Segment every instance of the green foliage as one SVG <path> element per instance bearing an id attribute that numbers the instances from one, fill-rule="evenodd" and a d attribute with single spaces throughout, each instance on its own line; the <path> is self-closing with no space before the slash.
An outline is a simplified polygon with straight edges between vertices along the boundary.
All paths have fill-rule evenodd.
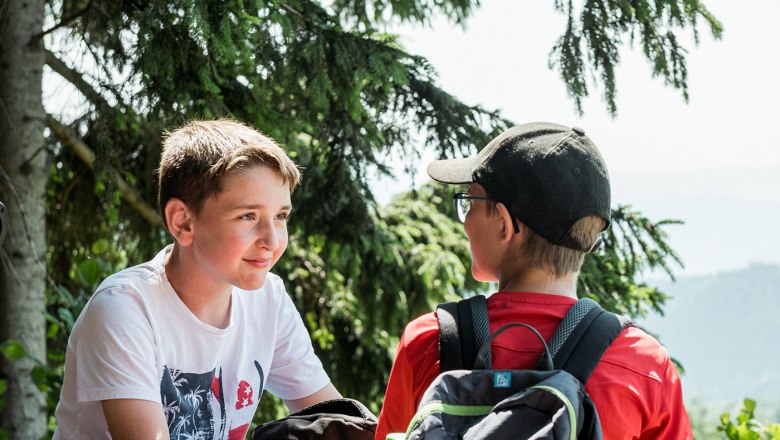
<path id="1" fill-rule="evenodd" d="M 607 309 L 632 316 L 645 316 L 649 309 L 659 313 L 664 313 L 662 307 L 667 298 L 664 293 L 640 280 L 640 275 L 651 270 L 661 270 L 673 279 L 672 265 L 683 265 L 679 257 L 667 243 L 667 226 L 683 224 L 676 220 L 651 221 L 629 206 L 619 206 L 611 211 L 612 222 L 610 227 L 603 235 L 604 245 L 597 252 L 586 257 L 578 282 L 578 291 L 581 296 L 589 296 L 598 301 Z"/>
<path id="2" fill-rule="evenodd" d="M 53 162 L 47 190 L 47 254 L 50 279 L 47 304 L 48 364 L 36 370 L 36 382 L 46 391 L 51 414 L 59 395 L 67 336 L 88 298 L 102 279 L 118 269 L 147 260 L 170 240 L 161 227 L 151 224 L 127 201 L 113 176 L 122 175 L 148 204 L 156 198 L 155 170 L 159 161 L 162 131 L 194 118 L 232 117 L 251 124 L 281 143 L 304 170 L 303 185 L 293 194 L 294 214 L 290 221 L 290 246 L 274 271 L 282 276 L 310 332 L 317 351 L 338 389 L 378 410 L 398 340 L 405 323 L 439 302 L 473 294 L 486 288 L 470 278 L 468 247 L 461 225 L 454 220 L 451 199 L 454 188 L 432 185 L 399 196 L 387 206 L 378 208 L 369 185 L 369 174 L 389 175 L 387 161 L 395 157 L 411 165 L 419 160 L 424 149 L 434 149 L 440 158 L 473 153 L 511 123 L 496 112 L 464 104 L 438 86 L 434 69 L 427 61 L 404 50 L 394 36 L 380 29 L 398 21 L 428 23 L 437 12 L 462 23 L 480 3 L 472 0 L 412 1 L 335 0 L 326 7 L 314 0 L 265 1 L 261 0 L 186 0 L 174 3 L 161 0 L 47 0 L 47 21 L 64 24 L 46 36 L 45 45 L 68 65 L 78 80 L 69 79 L 89 101 L 68 123 L 96 156 L 95 164 L 86 164 L 53 132 L 47 140 Z M 551 55 L 561 54 L 558 65 L 578 108 L 587 92 L 586 76 L 591 62 L 606 84 L 608 108 L 614 113 L 614 72 L 621 35 L 629 31 L 652 43 L 646 53 L 660 61 L 657 74 L 675 79 L 670 85 L 685 89 L 684 53 L 666 29 L 694 28 L 700 15 L 719 36 L 719 25 L 698 2 L 686 2 L 682 8 L 673 0 L 652 3 L 586 2 L 586 13 L 576 20 L 571 3 L 555 2 L 569 17 L 569 27 Z M 579 290 L 602 301 L 610 309 L 639 316 L 649 309 L 661 310 L 664 294 L 638 281 L 643 271 L 658 268 L 667 272 L 680 261 L 666 243 L 665 228 L 675 222 L 653 222 L 626 207 L 618 207 L 603 250 L 586 258 Z M 285 413 L 278 399 L 263 399 L 257 422 Z M 671 56 L 671 67 L 665 72 L 662 61 Z"/>
<path id="3" fill-rule="evenodd" d="M 0 344 L 0 354 L 2 354 L 4 358 L 10 361 L 14 362 L 18 361 L 27 357 L 27 352 L 23 345 L 19 341 L 13 340 L 9 340 Z"/>
<path id="4" fill-rule="evenodd" d="M 33 377 L 35 380 L 36 372 L 42 368 L 40 361 L 29 355 L 27 350 L 21 342 L 16 340 L 7 340 L 0 342 L 0 362 L 10 362 L 31 361 L 36 365 L 33 370 Z M 4 396 L 8 389 L 8 380 L 4 378 L 0 380 L 0 412 L 1 414 L 6 404 Z M 8 432 L 0 427 L 0 440 L 4 440 L 9 439 Z"/>
<path id="5" fill-rule="evenodd" d="M 764 424 L 755 419 L 755 410 L 757 406 L 756 401 L 746 398 L 743 403 L 743 407 L 737 416 L 736 421 L 732 421 L 731 414 L 727 412 L 722 414 L 720 420 L 721 424 L 717 429 L 725 435 L 728 440 L 780 440 L 780 424 L 776 423 Z"/>
<path id="6" fill-rule="evenodd" d="M 550 53 L 549 68 L 557 68 L 577 111 L 582 114 L 582 99 L 589 95 L 587 80 L 588 76 L 599 77 L 604 85 L 604 99 L 610 112 L 615 115 L 617 111 L 616 98 L 617 84 L 615 70 L 620 61 L 620 49 L 626 38 L 632 46 L 637 39 L 652 68 L 652 75 L 662 78 L 666 84 L 682 92 L 684 99 L 688 100 L 687 70 L 685 58 L 687 51 L 680 42 L 680 30 L 691 29 L 695 43 L 699 42 L 698 23 L 703 18 L 716 40 L 722 36 L 723 26 L 700 1 L 680 0 L 652 1 L 642 0 L 587 0 L 575 3 L 571 1 L 555 0 L 556 9 L 568 16 L 566 29 Z"/>

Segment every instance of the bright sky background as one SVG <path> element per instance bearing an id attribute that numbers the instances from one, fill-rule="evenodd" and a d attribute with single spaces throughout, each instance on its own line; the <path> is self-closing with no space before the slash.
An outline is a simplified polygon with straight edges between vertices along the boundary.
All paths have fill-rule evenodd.
<path id="1" fill-rule="evenodd" d="M 780 3 L 775 0 L 734 1 L 728 0 L 703 0 L 725 27 L 722 41 L 715 41 L 705 26 L 700 28 L 700 45 L 687 41 L 690 103 L 684 103 L 681 93 L 652 78 L 650 68 L 639 47 L 623 51 L 621 65 L 617 73 L 618 115 L 613 119 L 608 114 L 598 89 L 592 89 L 592 97 L 585 101 L 583 118 L 576 115 L 557 72 L 547 69 L 548 53 L 565 27 L 564 16 L 553 9 L 553 1 L 483 0 L 481 8 L 467 21 L 465 30 L 438 19 L 429 28 L 407 27 L 397 31 L 407 51 L 425 56 L 439 72 L 442 87 L 467 103 L 501 110 L 504 116 L 519 123 L 543 120 L 582 127 L 600 148 L 608 164 L 613 190 L 613 205 L 630 204 L 654 220 L 672 218 L 684 220 L 686 225 L 669 227 L 671 243 L 685 261 L 686 269 L 677 271 L 678 275 L 702 274 L 742 268 L 754 262 L 780 264 L 780 85 L 780 29 L 775 22 L 780 13 Z M 379 182 L 380 203 L 388 200 L 389 194 L 412 183 L 402 177 L 397 183 Z M 417 184 L 427 179 L 424 169 L 432 156 L 426 155 L 417 174 Z"/>

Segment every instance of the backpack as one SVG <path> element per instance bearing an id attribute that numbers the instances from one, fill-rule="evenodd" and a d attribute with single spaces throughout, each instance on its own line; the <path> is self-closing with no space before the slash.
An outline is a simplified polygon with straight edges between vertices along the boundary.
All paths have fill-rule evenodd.
<path id="1" fill-rule="evenodd" d="M 510 323 L 489 334 L 486 297 L 480 295 L 462 301 L 440 304 L 436 311 L 439 323 L 440 373 L 423 395 L 416 414 L 409 426 L 405 438 L 410 440 L 427 439 L 499 440 L 506 439 L 603 439 L 596 407 L 584 389 L 584 385 L 606 349 L 624 328 L 633 324 L 630 320 L 605 311 L 593 300 L 581 299 L 568 311 L 548 344 L 535 328 L 522 323 Z M 507 329 L 521 327 L 536 334 L 544 348 L 535 370 L 491 370 L 490 343 Z"/>
<path id="2" fill-rule="evenodd" d="M 373 440 L 377 424 L 377 418 L 360 402 L 354 399 L 342 398 L 318 403 L 281 419 L 269 422 L 256 427 L 251 435 L 251 440 L 315 440 L 342 440 L 346 439 L 357 440 Z"/>

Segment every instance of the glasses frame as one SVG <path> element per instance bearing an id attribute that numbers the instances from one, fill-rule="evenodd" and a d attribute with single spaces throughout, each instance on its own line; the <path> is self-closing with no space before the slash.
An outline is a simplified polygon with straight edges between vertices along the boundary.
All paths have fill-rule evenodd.
<path id="1" fill-rule="evenodd" d="M 494 198 L 479 196 L 473 196 L 468 194 L 464 192 L 461 192 L 454 194 L 453 199 L 455 205 L 455 209 L 456 217 L 461 223 L 465 223 L 465 218 L 471 208 L 470 202 L 467 209 L 462 209 L 463 201 L 478 200 L 482 200 L 495 202 Z"/>
<path id="2" fill-rule="evenodd" d="M 461 209 L 462 202 L 466 200 L 479 200 L 490 201 L 494 203 L 500 203 L 492 197 L 478 196 L 474 196 L 464 192 L 461 192 L 454 194 L 453 199 L 455 206 L 456 217 L 461 223 L 465 223 L 465 218 L 471 208 L 471 204 L 470 203 L 468 209 Z M 512 221 L 514 232 L 519 234 L 519 227 L 515 218 L 512 216 Z"/>

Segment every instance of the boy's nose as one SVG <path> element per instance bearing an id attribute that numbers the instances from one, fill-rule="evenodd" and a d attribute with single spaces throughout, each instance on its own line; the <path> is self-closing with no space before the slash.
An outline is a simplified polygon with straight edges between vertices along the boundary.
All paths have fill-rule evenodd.
<path id="1" fill-rule="evenodd" d="M 273 222 L 268 222 L 259 226 L 258 237 L 257 241 L 259 246 L 273 250 L 279 247 L 280 242 L 279 237 L 278 231 L 274 226 Z"/>

